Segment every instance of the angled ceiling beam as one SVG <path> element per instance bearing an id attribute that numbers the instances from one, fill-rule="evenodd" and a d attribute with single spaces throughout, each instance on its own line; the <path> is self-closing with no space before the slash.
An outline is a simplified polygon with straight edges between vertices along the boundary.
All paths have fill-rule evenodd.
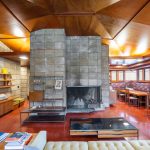
<path id="1" fill-rule="evenodd" d="M 127 27 L 129 23 L 144 9 L 145 6 L 146 8 L 146 4 L 147 6 L 150 1 L 148 0 L 147 1 L 143 6 L 142 4 L 142 7 L 130 18 L 132 19 L 128 19 L 130 20 L 117 32 L 113 38 L 114 40 L 120 33 L 121 32 L 126 28 L 126 25 Z"/>
<path id="2" fill-rule="evenodd" d="M 17 18 L 15 14 L 11 11 L 7 5 L 1 0 L 0 3 L 1 1 L 1 3 L 6 9 L 18 22 L 29 32 L 31 31 L 24 25 L 22 21 Z"/>

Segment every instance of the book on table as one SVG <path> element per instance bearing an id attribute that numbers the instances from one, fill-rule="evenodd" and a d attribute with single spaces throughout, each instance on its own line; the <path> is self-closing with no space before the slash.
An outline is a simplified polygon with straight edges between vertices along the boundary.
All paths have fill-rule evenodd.
<path id="1" fill-rule="evenodd" d="M 2 142 L 9 134 L 10 133 L 0 132 L 0 142 Z"/>
<path id="2" fill-rule="evenodd" d="M 17 133 L 19 132 L 17 132 L 15 133 L 5 140 L 6 143 L 7 141 L 7 144 L 5 146 L 5 150 L 8 150 L 6 149 L 10 150 L 11 149 L 12 150 L 17 149 L 15 150 L 20 150 L 24 149 L 24 146 L 31 140 L 32 136 L 32 134 L 31 133 L 21 132 Z"/>

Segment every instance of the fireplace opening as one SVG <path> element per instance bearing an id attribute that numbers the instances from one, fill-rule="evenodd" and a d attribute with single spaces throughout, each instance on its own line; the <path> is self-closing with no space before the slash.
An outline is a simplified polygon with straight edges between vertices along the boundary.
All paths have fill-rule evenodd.
<path id="1" fill-rule="evenodd" d="M 101 98 L 100 94 L 101 96 L 101 90 L 100 86 L 70 86 L 72 87 L 67 87 L 67 109 L 92 109 L 99 108 L 100 106 Z"/>

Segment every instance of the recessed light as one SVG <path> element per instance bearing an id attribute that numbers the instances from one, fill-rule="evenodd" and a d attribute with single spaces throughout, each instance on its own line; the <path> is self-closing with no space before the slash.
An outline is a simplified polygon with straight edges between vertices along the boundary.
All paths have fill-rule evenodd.
<path id="1" fill-rule="evenodd" d="M 28 58 L 27 56 L 21 56 L 18 58 L 25 60 L 29 59 Z"/>

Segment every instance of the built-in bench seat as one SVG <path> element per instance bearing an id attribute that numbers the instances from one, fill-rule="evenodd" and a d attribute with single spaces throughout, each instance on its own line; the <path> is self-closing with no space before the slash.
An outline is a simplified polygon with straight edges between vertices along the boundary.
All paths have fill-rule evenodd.
<path id="1" fill-rule="evenodd" d="M 124 89 L 129 88 L 134 90 L 146 92 L 150 92 L 150 83 L 146 83 L 131 81 L 127 81 L 129 82 L 116 82 L 111 84 L 112 88 L 115 89 Z"/>

